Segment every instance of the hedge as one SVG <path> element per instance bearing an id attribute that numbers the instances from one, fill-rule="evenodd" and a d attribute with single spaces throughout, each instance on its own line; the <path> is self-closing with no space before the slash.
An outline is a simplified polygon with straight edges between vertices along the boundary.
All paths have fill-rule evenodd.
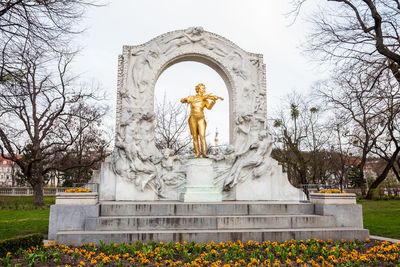
<path id="1" fill-rule="evenodd" d="M 15 237 L 3 240 L 0 241 L 0 257 L 2 257 L 6 256 L 7 252 L 15 253 L 16 252 L 21 248 L 23 249 L 27 249 L 33 246 L 37 246 L 37 245 L 41 246 L 43 243 L 43 235 L 39 233 L 34 233 L 36 234 L 32 234 L 23 236 Z"/>

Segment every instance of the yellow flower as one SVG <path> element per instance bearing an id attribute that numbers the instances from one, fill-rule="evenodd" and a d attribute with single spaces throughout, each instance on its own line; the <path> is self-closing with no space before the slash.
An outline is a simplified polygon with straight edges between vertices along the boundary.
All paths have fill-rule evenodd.
<path id="1" fill-rule="evenodd" d="M 345 194 L 345 192 L 343 191 L 341 191 L 337 189 L 326 189 L 318 191 L 318 193 L 327 193 L 325 194 L 340 193 Z"/>
<path id="2" fill-rule="evenodd" d="M 71 193 L 76 193 L 87 192 L 91 192 L 90 188 L 85 189 L 83 188 L 77 187 L 79 188 L 73 188 L 65 190 L 64 192 Z"/>

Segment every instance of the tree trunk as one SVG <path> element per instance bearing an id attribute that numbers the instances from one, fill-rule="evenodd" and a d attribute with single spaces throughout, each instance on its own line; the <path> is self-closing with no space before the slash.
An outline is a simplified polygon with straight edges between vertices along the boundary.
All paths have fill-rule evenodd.
<path id="1" fill-rule="evenodd" d="M 343 171 L 340 176 L 339 182 L 340 190 L 341 191 L 343 191 Z"/>
<path id="2" fill-rule="evenodd" d="M 34 182 L 32 185 L 33 191 L 33 195 L 34 205 L 37 206 L 44 206 L 44 202 L 43 185 L 43 178 L 42 174 L 37 173 L 34 178 Z"/>
<path id="3" fill-rule="evenodd" d="M 400 148 L 396 148 L 396 149 L 389 161 L 388 161 L 386 166 L 384 170 L 382 172 L 377 178 L 371 185 L 368 191 L 367 195 L 367 199 L 372 199 L 372 190 L 376 189 L 380 184 L 384 181 L 388 174 L 394 164 L 398 154 L 400 152 Z"/>
<path id="4" fill-rule="evenodd" d="M 395 175 L 397 180 L 398 180 L 399 183 L 400 181 L 400 175 L 395 166 L 393 164 L 392 169 Z"/>

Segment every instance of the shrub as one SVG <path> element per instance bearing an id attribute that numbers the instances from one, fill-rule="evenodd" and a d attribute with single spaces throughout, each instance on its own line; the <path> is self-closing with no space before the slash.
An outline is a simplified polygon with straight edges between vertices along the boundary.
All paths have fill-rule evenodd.
<path id="1" fill-rule="evenodd" d="M 361 201 L 365 199 L 365 197 L 361 195 L 357 195 L 356 197 L 356 201 Z"/>
<path id="2" fill-rule="evenodd" d="M 8 252 L 14 253 L 18 251 L 20 248 L 25 249 L 27 249 L 33 246 L 37 246 L 37 245 L 41 246 L 43 243 L 43 235 L 41 234 L 35 233 L 37 234 L 32 234 L 23 236 L 15 237 L 3 240 L 0 241 L 0 257 L 2 257 L 6 256 Z"/>
<path id="3" fill-rule="evenodd" d="M 385 195 L 381 198 L 384 200 L 389 200 L 389 196 Z"/>
<path id="4" fill-rule="evenodd" d="M 379 191 L 378 189 L 371 189 L 370 192 L 370 199 L 373 200 L 380 200 L 380 196 Z"/>

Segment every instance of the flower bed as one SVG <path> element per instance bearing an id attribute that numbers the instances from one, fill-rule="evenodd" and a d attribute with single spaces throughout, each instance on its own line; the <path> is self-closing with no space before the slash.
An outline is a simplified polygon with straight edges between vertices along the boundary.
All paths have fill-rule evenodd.
<path id="1" fill-rule="evenodd" d="M 337 189 L 326 189 L 318 191 L 318 193 L 333 194 L 343 194 L 347 193 L 345 191 L 341 191 Z"/>
<path id="2" fill-rule="evenodd" d="M 2 259 L 4 266 L 18 264 L 27 265 L 35 263 L 45 266 L 51 265 L 76 266 L 202 266 L 285 266 L 366 266 L 396 266 L 400 264 L 399 252 L 400 248 L 400 243 L 393 243 L 367 240 L 363 241 L 323 241 L 315 240 L 300 241 L 292 240 L 281 243 L 267 241 L 260 243 L 251 241 L 244 243 L 237 241 L 216 244 L 212 242 L 206 244 L 190 243 L 154 243 L 116 244 L 112 243 L 107 245 L 103 243 L 99 245 L 85 244 L 75 247 L 52 243 L 48 245 L 39 246 L 26 250 L 21 250 Z"/>
<path id="3" fill-rule="evenodd" d="M 76 188 L 71 188 L 64 191 L 66 193 L 86 193 L 91 192 L 90 188 L 86 188 L 86 189 L 78 187 Z"/>

